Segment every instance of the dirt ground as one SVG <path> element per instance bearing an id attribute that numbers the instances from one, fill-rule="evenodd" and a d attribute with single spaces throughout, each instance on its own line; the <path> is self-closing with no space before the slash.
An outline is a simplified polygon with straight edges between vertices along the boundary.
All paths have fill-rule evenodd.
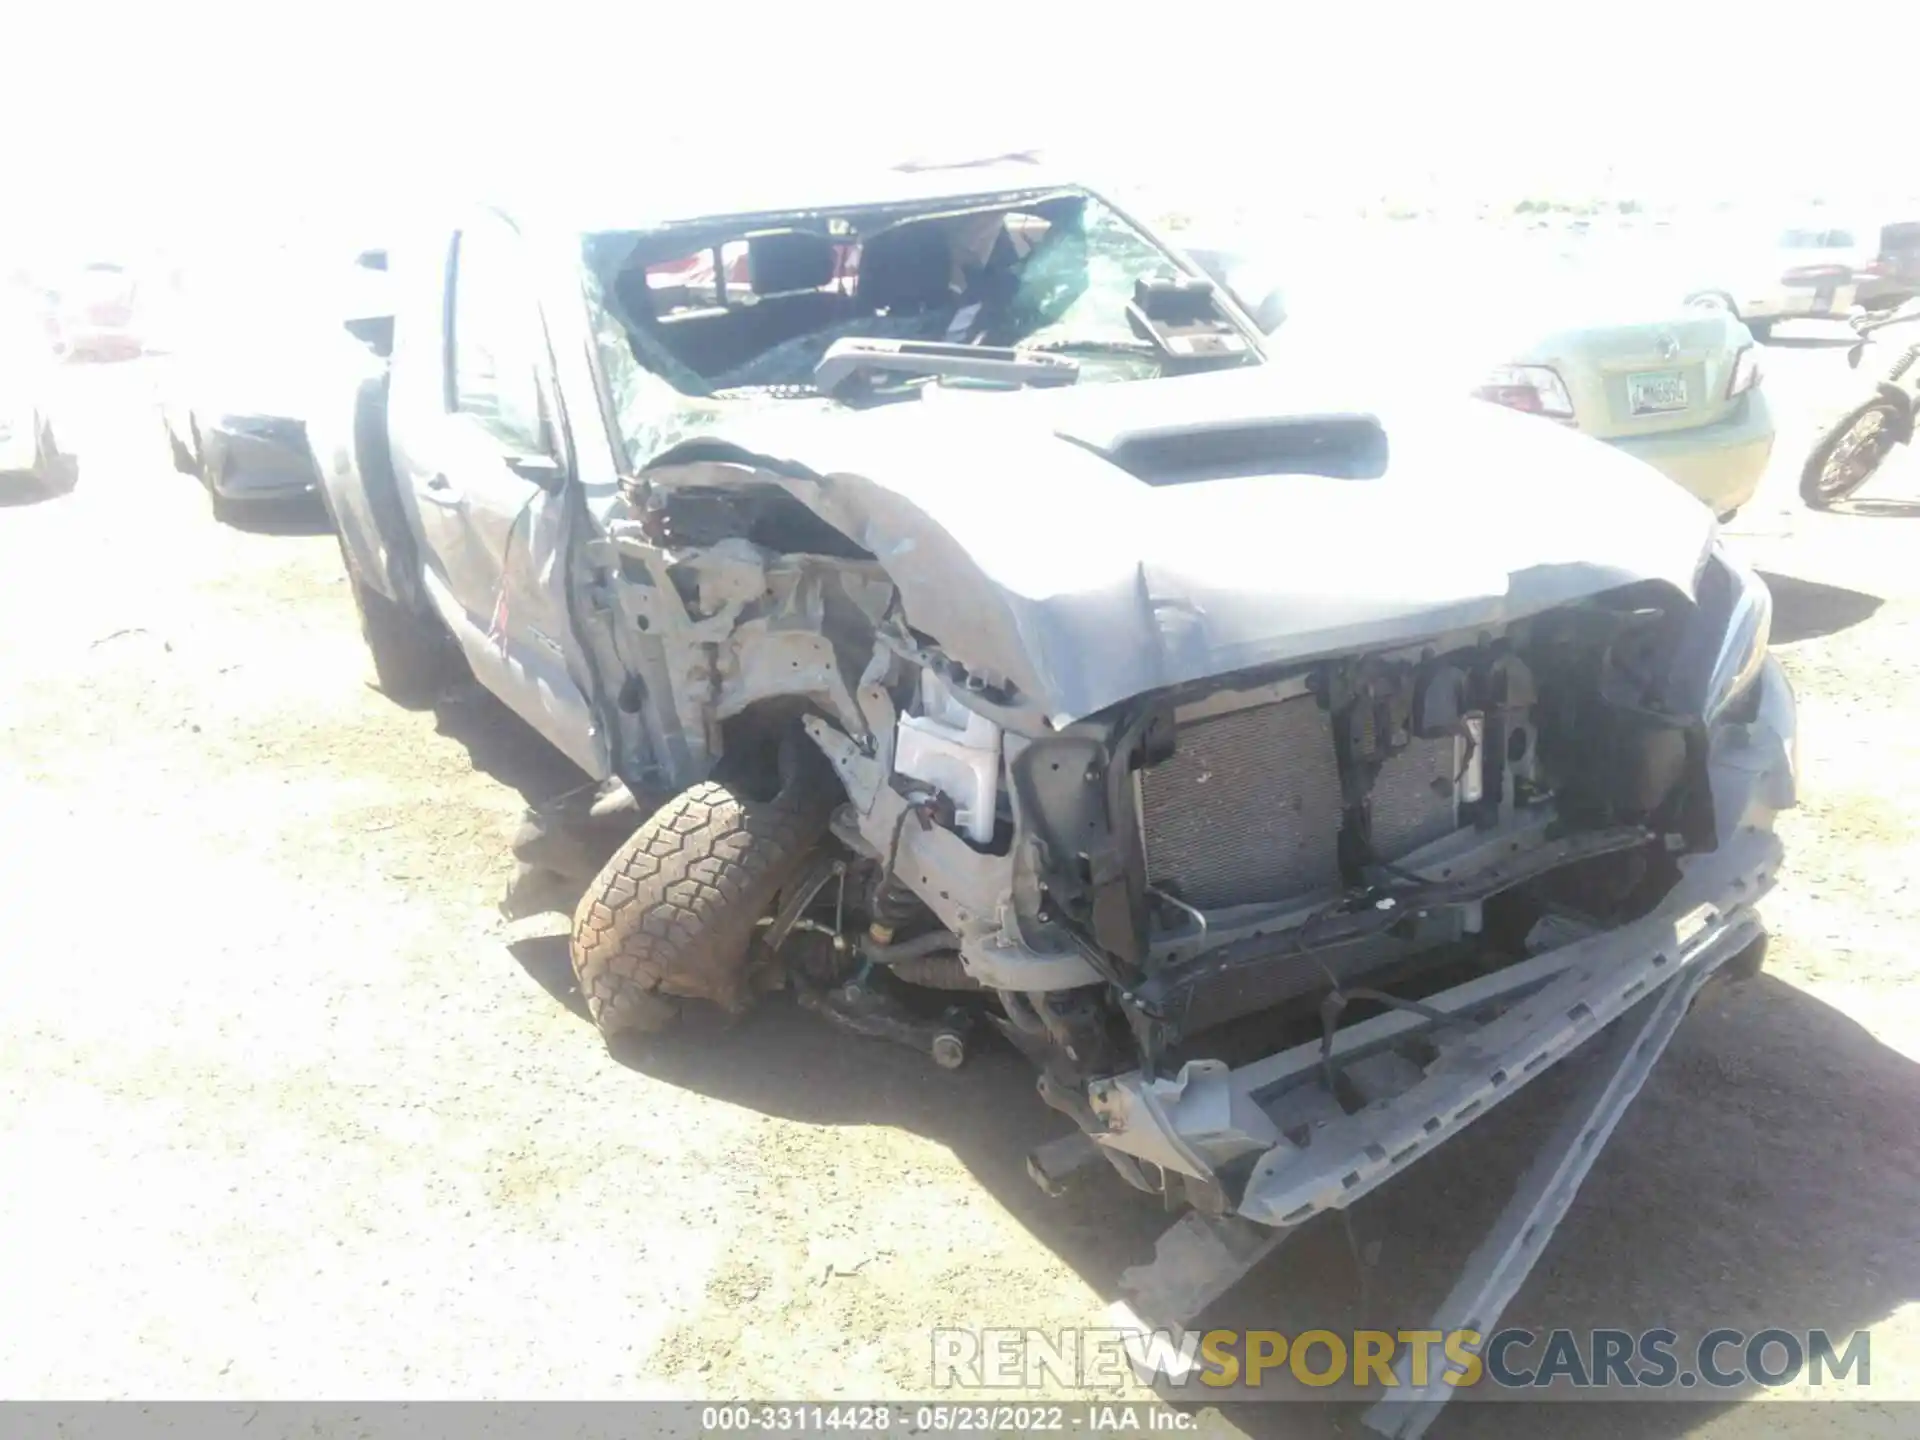
<path id="1" fill-rule="evenodd" d="M 904 1397 L 928 1393 L 932 1325 L 1096 1325 L 1123 1266 L 1144 1259 L 1165 1219 L 1108 1176 L 1049 1201 L 1024 1176 L 1025 1149 L 1060 1132 L 1017 1056 L 988 1052 L 956 1074 L 769 1004 L 731 1033 L 688 1036 L 643 1057 L 608 1055 L 571 996 L 563 941 L 506 927 L 494 911 L 520 806 L 573 784 L 569 769 L 484 696 L 410 713 L 369 689 L 332 538 L 293 514 L 217 526 L 198 488 L 168 468 L 144 363 L 70 368 L 59 414 L 82 465 L 73 494 L 0 510 L 0 928 L 8 964 L 0 999 L 0 1395 L 51 1397 Z M 1919 922 L 1920 465 L 1905 457 L 1846 515 L 1812 516 L 1792 488 L 1814 421 L 1852 379 L 1831 339 L 1810 326 L 1767 350 L 1782 435 L 1768 488 L 1733 530 L 1777 588 L 1776 644 L 1802 700 L 1805 806 L 1783 822 L 1790 870 L 1766 909 L 1775 933 L 1768 974 L 1703 1001 L 1615 1138 L 1508 1320 L 1535 1326 L 1873 1328 L 1874 1394 L 1920 1396 L 1920 1007 L 1910 982 Z M 1218 1306 L 1218 1322 L 1289 1329 L 1423 1318 L 1517 1173 L 1527 1137 L 1552 1119 L 1544 1083 L 1353 1213 L 1367 1295 L 1338 1222 L 1308 1231 Z M 1556 1409 L 1556 1435 L 1910 1434 L 1890 1410 L 1704 1404 Z M 1286 1404 L 1231 1417 L 1261 1436 L 1354 1434 L 1354 1412 Z M 1547 1422 L 1514 1406 L 1454 1406 L 1435 1434 L 1530 1435 Z"/>

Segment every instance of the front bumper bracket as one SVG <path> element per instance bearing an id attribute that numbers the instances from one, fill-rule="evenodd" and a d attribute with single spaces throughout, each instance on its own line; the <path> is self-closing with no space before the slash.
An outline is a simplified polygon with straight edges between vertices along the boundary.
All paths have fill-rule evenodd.
<path id="1" fill-rule="evenodd" d="M 1509 1201 L 1474 1252 L 1429 1325 L 1442 1332 L 1473 1331 L 1484 1340 L 1539 1259 L 1615 1127 L 1645 1083 L 1701 989 L 1726 961 L 1765 941 L 1758 920 L 1749 913 L 1709 960 L 1647 998 L 1612 1028 L 1583 1088 L 1570 1103 L 1557 1129 L 1528 1166 Z M 1411 1385 L 1412 1355 L 1404 1350 L 1394 1361 L 1395 1389 L 1365 1412 L 1363 1423 L 1392 1440 L 1419 1440 L 1457 1387 L 1446 1379 L 1452 1367 L 1434 1367 L 1422 1388 Z"/>
<path id="2" fill-rule="evenodd" d="M 1752 908 L 1744 908 L 1697 933 L 1668 979 L 1639 991 L 1622 1015 L 1581 1037 L 1605 1036 L 1592 1057 L 1591 1072 L 1549 1141 L 1534 1155 L 1511 1197 L 1467 1263 L 1428 1328 L 1489 1335 L 1550 1241 L 1613 1130 L 1647 1080 L 1701 989 L 1724 967 L 1764 943 L 1764 929 Z M 1300 1223 L 1271 1228 L 1238 1215 L 1212 1216 L 1189 1210 L 1158 1240 L 1152 1262 L 1124 1271 L 1120 1284 L 1126 1298 L 1108 1307 L 1108 1324 L 1148 1337 L 1155 1331 L 1181 1331 L 1300 1229 Z M 1394 1362 L 1396 1389 L 1365 1413 L 1367 1427 L 1393 1440 L 1418 1440 L 1456 1390 L 1437 1366 L 1424 1387 L 1411 1386 L 1411 1355 L 1402 1352 Z M 1176 1397 L 1192 1376 L 1168 1372 L 1153 1378 Z M 1158 1353 L 1176 1356 L 1179 1346 Z"/>

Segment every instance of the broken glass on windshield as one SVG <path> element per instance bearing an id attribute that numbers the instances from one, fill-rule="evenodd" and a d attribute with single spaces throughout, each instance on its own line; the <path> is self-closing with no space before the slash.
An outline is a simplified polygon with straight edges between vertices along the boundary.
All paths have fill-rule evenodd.
<path id="1" fill-rule="evenodd" d="M 819 365 L 839 342 L 889 342 L 1072 354 L 1082 383 L 1145 378 L 1165 373 L 1171 361 L 1128 316 L 1140 282 L 1167 280 L 1183 273 L 1178 262 L 1117 213 L 1086 192 L 1068 190 L 965 205 L 873 208 L 787 218 L 760 217 L 679 224 L 659 231 L 602 233 L 587 238 L 586 259 L 601 351 L 633 464 L 655 452 L 664 439 L 707 428 L 737 403 L 806 400 L 827 403 L 815 378 Z"/>

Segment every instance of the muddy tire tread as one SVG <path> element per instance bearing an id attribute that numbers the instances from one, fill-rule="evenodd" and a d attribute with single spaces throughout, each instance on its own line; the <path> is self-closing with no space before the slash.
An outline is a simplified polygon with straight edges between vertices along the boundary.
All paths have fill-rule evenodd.
<path id="1" fill-rule="evenodd" d="M 821 837 L 831 811 L 832 793 L 810 776 L 792 781 L 770 801 L 754 801 L 720 781 L 701 782 L 669 800 L 624 841 L 587 890 L 576 910 L 571 955 L 576 979 L 596 1024 L 608 1038 L 627 1030 L 657 1031 L 674 1023 L 683 999 L 707 999 L 733 1012 L 747 1003 L 746 967 L 756 922 Z"/>

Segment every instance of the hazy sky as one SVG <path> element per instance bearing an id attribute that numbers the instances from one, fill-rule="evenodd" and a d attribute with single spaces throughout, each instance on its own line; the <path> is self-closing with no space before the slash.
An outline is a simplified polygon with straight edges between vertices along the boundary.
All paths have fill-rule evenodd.
<path id="1" fill-rule="evenodd" d="M 1850 193 L 1886 180 L 1907 191 L 1906 156 L 1887 142 L 1913 130 L 1905 75 L 1866 85 L 1847 76 L 1874 55 L 1900 68 L 1920 30 L 1911 6 L 1843 0 L 1814 4 L 1663 3 L 1314 6 L 1208 3 L 1148 7 L 1021 0 L 1003 5 L 531 3 L 492 6 L 390 3 L 95 5 L 69 0 L 10 13 L 8 83 L 0 92 L 15 243 L 69 235 L 193 232 L 207 238 L 330 222 L 377 230 L 384 209 L 431 192 L 488 189 L 563 145 L 588 153 L 608 184 L 644 187 L 649 153 L 670 146 L 710 151 L 715 165 L 748 165 L 759 149 L 795 155 L 1037 144 L 1193 205 L 1337 206 L 1384 195 L 1447 201 L 1593 192 L 1703 199 Z"/>

